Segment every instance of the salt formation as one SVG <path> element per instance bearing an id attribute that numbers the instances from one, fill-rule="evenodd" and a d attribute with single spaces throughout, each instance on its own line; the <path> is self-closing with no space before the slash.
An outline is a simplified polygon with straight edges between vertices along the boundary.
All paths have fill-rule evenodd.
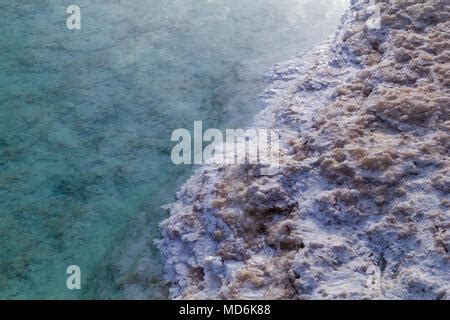
<path id="1" fill-rule="evenodd" d="M 372 30 L 367 27 L 369 0 L 354 0 L 336 36 L 302 56 L 278 66 L 271 75 L 271 86 L 263 96 L 267 108 L 257 116 L 254 127 L 273 127 L 283 132 L 283 151 L 280 157 L 281 168 L 274 176 L 260 176 L 261 166 L 204 166 L 184 185 L 170 211 L 170 217 L 161 224 L 163 239 L 158 242 L 164 257 L 172 298 L 209 299 L 250 298 L 261 299 L 450 299 L 450 163 L 449 159 L 450 139 L 450 4 L 449 0 L 383 1 L 379 3 L 381 11 L 381 29 Z"/>

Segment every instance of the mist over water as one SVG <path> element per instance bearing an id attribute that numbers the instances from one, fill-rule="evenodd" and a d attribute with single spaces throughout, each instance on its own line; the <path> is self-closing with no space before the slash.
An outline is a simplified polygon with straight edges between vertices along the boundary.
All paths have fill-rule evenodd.
<path id="1" fill-rule="evenodd" d="M 158 224 L 166 213 L 159 207 L 172 201 L 177 189 L 195 167 L 175 167 L 170 160 L 172 131 L 178 128 L 192 129 L 194 120 L 203 120 L 204 127 L 231 128 L 246 126 L 261 107 L 257 98 L 265 88 L 264 77 L 273 65 L 322 41 L 335 31 L 347 4 L 347 0 L 109 0 L 76 0 L 82 11 L 82 30 L 76 31 L 66 30 L 66 4 L 58 0 L 27 0 L 15 1 L 3 0 L 0 12 L 1 37 L 0 50 L 0 298 L 165 298 L 161 262 L 152 240 L 158 237 Z M 74 263 L 82 269 L 82 290 L 69 291 L 66 287 L 66 268 Z"/>

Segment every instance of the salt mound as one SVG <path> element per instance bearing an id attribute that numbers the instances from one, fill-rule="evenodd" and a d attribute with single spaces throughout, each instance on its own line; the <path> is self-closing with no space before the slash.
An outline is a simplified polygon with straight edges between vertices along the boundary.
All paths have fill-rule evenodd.
<path id="1" fill-rule="evenodd" d="M 170 217 L 160 224 L 163 237 L 158 243 L 166 260 L 166 269 L 172 298 L 214 299 L 245 298 L 270 299 L 450 299 L 450 163 L 449 159 L 450 139 L 450 4 L 448 0 L 381 1 L 381 30 L 370 30 L 365 22 L 371 17 L 367 12 L 368 0 L 354 0 L 336 36 L 328 42 L 293 60 L 278 66 L 271 76 L 272 84 L 263 97 L 267 107 L 256 119 L 255 126 L 273 127 L 283 132 L 283 151 L 280 156 L 282 166 L 277 174 L 271 177 L 261 176 L 258 166 L 223 167 L 205 166 L 184 185 L 170 211 Z"/>

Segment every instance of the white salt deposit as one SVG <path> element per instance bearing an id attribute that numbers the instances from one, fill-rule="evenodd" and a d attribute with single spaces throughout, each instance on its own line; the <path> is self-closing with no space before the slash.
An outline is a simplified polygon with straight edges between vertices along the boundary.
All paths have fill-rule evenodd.
<path id="1" fill-rule="evenodd" d="M 272 83 L 262 98 L 268 107 L 255 118 L 254 127 L 273 127 L 283 132 L 283 152 L 280 157 L 282 168 L 272 177 L 261 176 L 259 166 L 222 167 L 205 165 L 184 185 L 170 209 L 170 217 L 161 224 L 163 239 L 158 242 L 163 255 L 172 298 L 212 299 L 244 298 L 257 299 L 448 299 L 450 295 L 450 203 L 449 199 L 450 95 L 450 4 L 447 0 L 378 2 L 382 13 L 380 30 L 369 30 L 366 25 L 368 0 L 354 0 L 336 36 L 302 56 L 277 66 L 270 76 Z"/>

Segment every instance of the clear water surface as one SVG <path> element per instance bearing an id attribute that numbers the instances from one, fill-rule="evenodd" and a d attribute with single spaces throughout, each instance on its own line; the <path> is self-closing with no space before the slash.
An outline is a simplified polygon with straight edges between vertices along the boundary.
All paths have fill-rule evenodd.
<path id="1" fill-rule="evenodd" d="M 177 128 L 192 128 L 194 120 L 203 120 L 205 127 L 230 128 L 245 126 L 259 109 L 258 96 L 265 87 L 264 76 L 273 65 L 322 41 L 335 30 L 347 4 L 345 0 L 74 0 L 0 0 L 0 252 L 0 298 L 63 299 L 108 298 L 164 298 L 166 294 L 158 252 L 152 242 L 158 235 L 158 224 L 166 213 L 159 208 L 173 199 L 176 190 L 193 168 L 173 166 L 170 160 L 170 133 Z M 82 31 L 70 31 L 65 28 L 66 6 L 77 3 L 82 9 Z M 72 264 L 80 265 L 82 272 L 82 291 L 69 291 L 66 287 L 66 267 Z"/>

